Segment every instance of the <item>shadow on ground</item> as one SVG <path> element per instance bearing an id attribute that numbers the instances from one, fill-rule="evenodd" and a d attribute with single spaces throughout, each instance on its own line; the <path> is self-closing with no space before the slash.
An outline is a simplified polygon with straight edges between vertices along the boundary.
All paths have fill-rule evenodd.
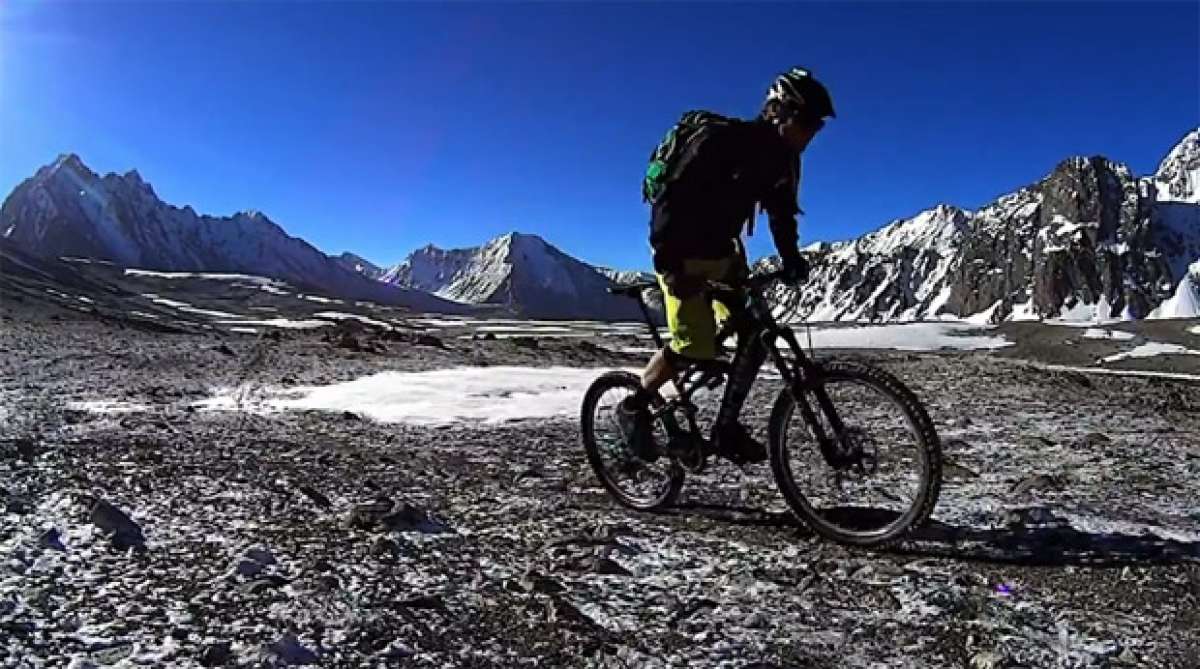
<path id="1" fill-rule="evenodd" d="M 809 533 L 790 513 L 768 511 L 764 509 L 743 506 L 694 502 L 686 502 L 659 512 L 663 515 L 682 516 L 697 516 L 734 525 L 753 527 L 764 527 L 793 528 Z"/>
<path id="2" fill-rule="evenodd" d="M 1142 564 L 1166 564 L 1189 561 L 1200 562 L 1200 542 L 1178 541 L 1147 533 L 1140 535 L 1100 532 L 1085 532 L 1069 526 L 1017 527 L 990 529 L 955 526 L 934 521 L 913 534 L 912 538 L 896 549 L 897 552 L 974 561 L 1008 563 L 1035 566 L 1058 566 L 1073 565 L 1103 567 L 1115 567 Z"/>
<path id="3" fill-rule="evenodd" d="M 1178 541 L 1147 533 L 1140 535 L 1082 531 L 1055 519 L 1042 526 L 1015 525 L 989 529 L 948 524 L 934 520 L 913 533 L 899 545 L 886 549 L 889 553 L 985 562 L 1039 566 L 1073 566 L 1116 567 L 1141 564 L 1166 564 L 1190 561 L 1200 562 L 1200 542 Z M 678 516 L 691 515 L 739 526 L 793 528 L 810 534 L 790 513 L 734 505 L 694 503 L 680 505 L 661 513 Z M 839 524 L 871 527 L 895 518 L 899 515 L 882 509 L 840 509 L 836 514 Z"/>

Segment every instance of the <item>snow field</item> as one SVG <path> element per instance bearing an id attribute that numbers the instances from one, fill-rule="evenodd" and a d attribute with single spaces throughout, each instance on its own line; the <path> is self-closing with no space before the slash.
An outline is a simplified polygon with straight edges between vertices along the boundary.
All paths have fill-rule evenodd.
<path id="1" fill-rule="evenodd" d="M 330 411 L 352 411 L 380 421 L 433 425 L 461 422 L 501 423 L 514 420 L 572 415 L 578 412 L 582 397 L 587 388 L 606 369 L 559 367 L 538 368 L 498 366 L 494 367 L 463 367 L 422 372 L 382 372 L 339 384 L 282 389 L 268 388 L 249 394 L 245 388 L 225 388 L 209 399 L 198 402 L 197 406 L 207 409 L 264 411 L 312 409 Z"/>

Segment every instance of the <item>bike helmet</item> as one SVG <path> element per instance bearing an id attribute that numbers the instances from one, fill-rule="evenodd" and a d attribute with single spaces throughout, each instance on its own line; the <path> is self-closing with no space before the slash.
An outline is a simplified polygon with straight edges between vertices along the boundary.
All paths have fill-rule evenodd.
<path id="1" fill-rule="evenodd" d="M 799 67 L 793 67 L 776 78 L 769 90 L 765 102 L 765 106 L 780 106 L 797 110 L 803 110 L 804 114 L 816 119 L 828 117 L 836 117 L 831 97 L 825 87 L 813 77 L 810 71 Z"/>

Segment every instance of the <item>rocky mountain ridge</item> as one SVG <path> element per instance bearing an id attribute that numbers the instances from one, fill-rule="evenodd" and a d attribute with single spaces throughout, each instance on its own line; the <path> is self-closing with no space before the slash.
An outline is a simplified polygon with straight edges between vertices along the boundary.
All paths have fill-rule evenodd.
<path id="1" fill-rule="evenodd" d="M 814 321 L 881 321 L 965 317 L 985 322 L 1054 318 L 1080 320 L 1198 315 L 1186 306 L 1200 302 L 1200 273 L 1194 271 L 1200 252 L 1200 130 L 1193 130 L 1170 151 L 1155 174 L 1137 179 L 1126 166 L 1099 156 L 1064 160 L 1039 182 L 1005 195 L 973 212 L 943 203 L 907 219 L 901 219 L 853 241 L 815 244 L 804 249 L 813 265 L 812 280 L 798 290 L 781 289 L 779 297 L 795 305 L 797 318 Z"/>
<path id="2" fill-rule="evenodd" d="M 136 171 L 96 175 L 75 154 L 65 154 L 17 186 L 0 207 L 0 236 L 24 251 L 43 258 L 82 257 L 108 261 L 126 267 L 174 272 L 224 272 L 252 274 L 285 280 L 297 286 L 337 296 L 401 305 L 427 311 L 463 311 L 462 307 L 421 292 L 383 284 L 345 267 L 303 240 L 289 235 L 261 212 L 246 210 L 225 218 L 198 214 L 189 206 L 177 207 L 164 203 Z"/>
<path id="3" fill-rule="evenodd" d="M 642 275 L 635 272 L 603 271 L 568 255 L 536 235 L 512 232 L 491 240 L 478 247 L 448 250 L 429 245 L 415 251 L 404 261 L 385 271 L 380 280 L 408 288 L 424 290 L 444 298 L 470 304 L 499 305 L 517 314 L 539 318 L 641 319 L 640 310 L 632 300 L 608 294 L 608 289 L 616 284 L 627 282 Z"/>
<path id="4" fill-rule="evenodd" d="M 797 318 L 813 321 L 876 321 L 965 318 L 981 322 L 1040 319 L 1100 320 L 1196 316 L 1200 308 L 1200 129 L 1191 131 L 1169 151 L 1154 174 L 1138 178 L 1127 166 L 1100 156 L 1068 158 L 1043 178 L 973 211 L 943 203 L 851 241 L 812 244 L 804 249 L 814 267 L 808 284 L 798 289 L 778 288 L 778 297 L 794 306 Z M 163 203 L 136 171 L 99 177 L 69 153 L 18 186 L 0 207 L 0 236 L 17 247 L 42 257 L 78 256 L 109 260 L 125 266 L 168 271 L 241 272 L 277 278 L 332 295 L 402 304 L 429 311 L 456 311 L 482 304 L 527 318 L 640 319 L 635 302 L 607 294 L 613 284 L 652 279 L 651 274 L 593 266 L 568 255 L 537 236 L 513 232 L 476 247 L 448 250 L 427 244 L 393 267 L 382 268 L 349 251 L 333 258 L 286 232 L 258 211 L 217 218 Z"/>
<path id="5" fill-rule="evenodd" d="M 349 252 L 345 252 L 333 258 L 336 261 L 343 267 L 373 280 L 377 279 L 383 274 L 384 270 L 380 267 L 356 254 Z"/>

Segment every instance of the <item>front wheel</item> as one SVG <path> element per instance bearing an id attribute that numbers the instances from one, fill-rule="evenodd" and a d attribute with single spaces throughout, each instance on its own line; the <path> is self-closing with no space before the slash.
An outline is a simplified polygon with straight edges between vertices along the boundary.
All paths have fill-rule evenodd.
<path id="1" fill-rule="evenodd" d="M 935 428 L 917 397 L 891 374 L 871 366 L 851 361 L 822 362 L 818 388 L 805 389 L 798 399 L 790 388 L 782 391 L 776 399 L 769 425 L 770 463 L 779 488 L 795 515 L 817 534 L 843 544 L 877 547 L 896 540 L 928 519 L 936 503 L 941 485 L 941 447 Z M 844 428 L 837 434 L 816 395 L 823 390 Z M 829 442 L 822 448 L 800 402 L 806 404 Z"/>
<path id="2" fill-rule="evenodd" d="M 650 463 L 637 457 L 626 444 L 616 421 L 615 408 L 623 399 L 635 393 L 642 386 L 639 377 L 627 372 L 614 371 L 603 374 L 592 383 L 585 394 L 581 410 L 581 439 L 591 465 L 606 490 L 623 505 L 639 510 L 651 510 L 669 505 L 675 501 L 681 489 L 685 473 L 671 458 L 663 456 Z M 665 444 L 667 437 L 660 420 L 655 422 L 653 439 L 659 444 Z"/>

